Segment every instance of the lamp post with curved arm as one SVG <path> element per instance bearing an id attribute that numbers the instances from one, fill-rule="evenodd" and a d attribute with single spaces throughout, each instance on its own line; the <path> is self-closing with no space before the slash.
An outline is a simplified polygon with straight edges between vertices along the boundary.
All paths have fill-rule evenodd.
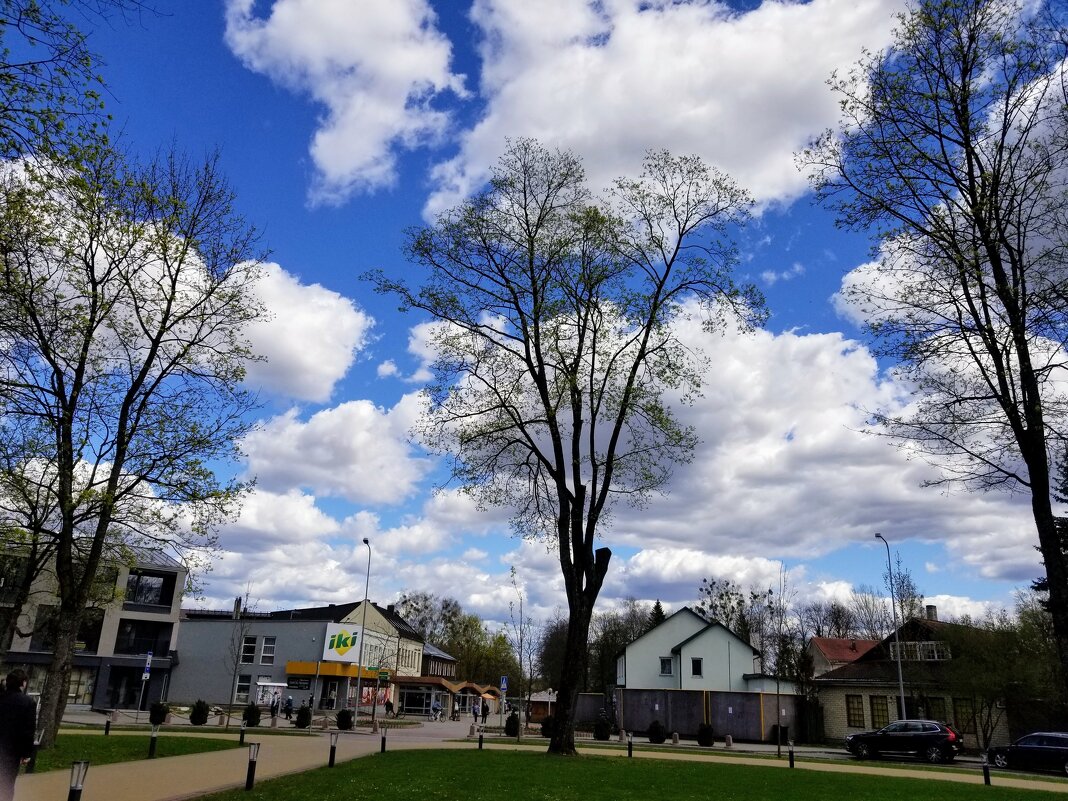
<path id="1" fill-rule="evenodd" d="M 367 571 L 365 585 L 365 596 L 363 602 L 363 608 L 358 663 L 357 694 L 354 715 L 354 725 L 358 720 L 359 710 L 361 699 L 362 680 L 364 651 L 364 647 L 366 636 L 366 627 L 367 607 L 369 603 L 369 580 L 371 561 L 371 548 L 368 538 L 363 538 L 362 542 L 368 549 Z"/>
<path id="2" fill-rule="evenodd" d="M 896 610 L 896 601 L 889 544 L 881 533 L 876 533 L 875 537 L 883 542 L 886 547 L 889 583 L 890 584 L 896 652 L 897 674 L 898 678 L 900 701 L 901 719 L 907 719 L 901 660 L 902 658 L 898 621 Z"/>

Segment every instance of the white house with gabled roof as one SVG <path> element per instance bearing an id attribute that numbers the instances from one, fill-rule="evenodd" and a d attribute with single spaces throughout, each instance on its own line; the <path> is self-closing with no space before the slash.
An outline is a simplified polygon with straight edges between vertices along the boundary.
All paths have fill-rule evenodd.
<path id="1" fill-rule="evenodd" d="M 674 689 L 742 692 L 752 690 L 751 681 L 759 676 L 759 659 L 754 648 L 719 622 L 709 620 L 688 607 L 683 607 L 654 628 L 628 645 L 617 658 L 617 684 L 628 689 Z"/>

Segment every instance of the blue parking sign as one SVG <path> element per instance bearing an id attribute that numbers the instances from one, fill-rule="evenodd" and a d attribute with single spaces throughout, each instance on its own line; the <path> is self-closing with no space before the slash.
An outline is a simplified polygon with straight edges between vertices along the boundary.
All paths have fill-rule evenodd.
<path id="1" fill-rule="evenodd" d="M 500 682 L 500 689 L 502 693 L 506 693 L 508 689 L 508 676 L 502 675 Z"/>

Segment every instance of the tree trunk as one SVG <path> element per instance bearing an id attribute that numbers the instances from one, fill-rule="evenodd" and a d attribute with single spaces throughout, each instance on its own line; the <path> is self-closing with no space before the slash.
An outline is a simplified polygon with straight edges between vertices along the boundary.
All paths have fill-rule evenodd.
<path id="1" fill-rule="evenodd" d="M 48 672 L 42 693 L 37 728 L 42 734 L 41 747 L 49 748 L 54 745 L 59 726 L 62 721 L 67 701 L 74 653 L 74 645 L 81 622 L 82 610 L 69 610 L 62 607 L 56 627 L 53 660 Z"/>
<path id="2" fill-rule="evenodd" d="M 1065 564 L 1065 550 L 1052 512 L 1048 494 L 1032 493 L 1032 507 L 1038 534 L 1040 552 L 1044 562 L 1049 596 L 1048 605 L 1057 650 L 1060 685 L 1064 698 L 1068 700 L 1068 571 Z"/>
<path id="3" fill-rule="evenodd" d="M 588 564 L 564 574 L 568 591 L 569 607 L 568 632 L 563 665 L 558 692 L 554 726 L 548 749 L 549 753 L 574 756 L 577 752 L 574 744 L 575 714 L 578 694 L 582 691 L 588 658 L 588 637 L 595 603 L 611 557 L 610 548 L 600 548 L 596 552 L 580 551 L 588 556 Z"/>

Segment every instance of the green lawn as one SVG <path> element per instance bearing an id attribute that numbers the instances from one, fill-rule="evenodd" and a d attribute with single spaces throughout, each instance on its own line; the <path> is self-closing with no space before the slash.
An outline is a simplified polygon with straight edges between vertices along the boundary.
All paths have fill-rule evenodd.
<path id="1" fill-rule="evenodd" d="M 36 772 L 60 769 L 68 769 L 73 761 L 88 759 L 92 765 L 98 765 L 135 760 L 147 759 L 150 737 L 148 733 L 142 735 L 114 735 L 110 736 L 64 733 L 58 737 L 56 747 L 39 751 L 36 762 Z M 157 739 L 156 757 L 174 756 L 240 747 L 236 733 L 232 739 L 214 739 L 189 736 L 162 736 Z"/>
<path id="2" fill-rule="evenodd" d="M 355 798 L 370 798 L 376 801 L 581 801 L 647 801 L 652 798 L 685 801 L 823 801 L 836 798 L 890 801 L 912 798 L 927 801 L 973 801 L 980 795 L 989 801 L 1065 799 L 1060 793 L 977 786 L 942 781 L 821 772 L 770 767 L 588 756 L 568 759 L 543 754 L 472 750 L 468 751 L 395 751 L 271 781 L 258 782 L 251 793 L 241 789 L 204 797 L 204 801 L 351 801 Z"/>

